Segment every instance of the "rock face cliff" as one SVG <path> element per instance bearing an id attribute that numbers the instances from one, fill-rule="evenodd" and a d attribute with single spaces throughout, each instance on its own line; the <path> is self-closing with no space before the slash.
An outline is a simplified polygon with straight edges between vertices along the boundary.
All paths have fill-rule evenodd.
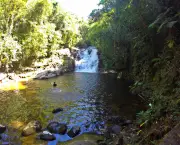
<path id="1" fill-rule="evenodd" d="M 41 62 L 39 62 L 35 63 L 35 67 L 38 68 L 39 68 L 39 72 L 36 74 L 34 78 L 37 79 L 46 79 L 58 76 L 63 74 L 64 73 L 74 71 L 75 67 L 75 63 L 74 58 L 71 54 L 70 50 L 67 47 L 66 49 L 62 49 L 55 52 L 54 53 L 51 58 L 46 59 Z"/>

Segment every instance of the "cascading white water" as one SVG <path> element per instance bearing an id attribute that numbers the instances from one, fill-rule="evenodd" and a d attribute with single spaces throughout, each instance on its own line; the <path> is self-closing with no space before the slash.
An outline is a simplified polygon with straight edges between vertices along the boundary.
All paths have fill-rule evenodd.
<path id="1" fill-rule="evenodd" d="M 99 61 L 97 52 L 99 51 L 94 47 L 91 46 L 86 49 L 83 49 L 79 50 L 78 55 L 78 57 L 76 61 L 75 62 L 75 67 L 76 65 L 75 70 L 77 72 L 85 72 L 94 73 L 98 71 L 98 65 Z"/>

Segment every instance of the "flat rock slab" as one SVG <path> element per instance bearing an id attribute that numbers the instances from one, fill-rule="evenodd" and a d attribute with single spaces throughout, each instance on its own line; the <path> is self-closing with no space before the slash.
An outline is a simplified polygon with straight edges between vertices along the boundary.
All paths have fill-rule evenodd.
<path id="1" fill-rule="evenodd" d="M 166 134 L 164 138 L 162 140 L 160 144 L 161 145 L 180 145 L 180 123 L 174 127 L 170 132 Z"/>

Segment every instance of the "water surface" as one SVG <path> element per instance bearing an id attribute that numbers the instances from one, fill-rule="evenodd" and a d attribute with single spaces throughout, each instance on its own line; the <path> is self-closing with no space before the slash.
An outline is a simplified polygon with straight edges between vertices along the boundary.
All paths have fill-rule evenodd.
<path id="1" fill-rule="evenodd" d="M 59 77 L 46 80 L 36 80 L 22 83 L 28 87 L 24 90 L 18 91 L 17 90 L 5 92 L 1 92 L 1 96 L 8 98 L 8 102 L 6 99 L 1 105 L 0 108 L 1 118 L 1 122 L 9 126 L 10 126 L 9 132 L 3 135 L 7 138 L 3 140 L 12 142 L 16 142 L 16 144 L 27 144 L 25 139 L 20 137 L 20 131 L 26 123 L 32 120 L 38 119 L 42 122 L 45 128 L 48 122 L 55 121 L 68 124 L 69 129 L 70 128 L 75 125 L 81 126 L 81 133 L 86 132 L 95 132 L 101 134 L 106 127 L 108 118 L 111 118 L 111 116 L 119 116 L 126 119 L 134 119 L 137 113 L 141 109 L 141 105 L 139 103 L 139 99 L 129 93 L 128 84 L 125 82 L 117 79 L 116 75 L 110 74 L 88 73 L 71 73 Z M 70 138 L 67 136 L 62 136 L 56 135 L 57 140 L 53 142 L 49 142 L 50 145 L 54 145 L 58 141 L 64 141 Z M 64 111 L 54 115 L 50 112 L 57 107 L 63 107 Z M 55 88 L 51 87 L 53 82 L 56 82 L 58 86 Z"/>

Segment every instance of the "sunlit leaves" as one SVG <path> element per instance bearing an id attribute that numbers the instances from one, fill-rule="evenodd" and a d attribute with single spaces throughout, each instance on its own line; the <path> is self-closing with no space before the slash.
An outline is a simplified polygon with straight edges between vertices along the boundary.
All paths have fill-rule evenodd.
<path id="1" fill-rule="evenodd" d="M 12 30 L 15 24 L 17 23 L 18 19 L 24 15 L 25 3 L 25 1 L 21 0 L 10 0 L 12 1 L 7 0 L 4 0 L 0 1 L 0 15 L 1 19 L 0 24 L 1 22 L 1 28 L 4 32 L 11 33 Z"/>
<path id="2" fill-rule="evenodd" d="M 17 61 L 21 54 L 21 49 L 22 49 L 20 44 L 17 41 L 17 40 L 10 35 L 5 35 L 3 36 L 2 34 L 0 41 L 0 61 L 3 63 L 1 64 L 8 65 L 12 63 L 12 61 Z"/>
<path id="3" fill-rule="evenodd" d="M 33 61 L 38 58 L 49 57 L 52 53 L 52 51 L 65 47 L 73 47 L 76 43 L 82 39 L 81 34 L 79 29 L 81 24 L 79 23 L 80 19 L 73 15 L 63 11 L 60 6 L 57 2 L 53 2 L 50 0 L 2 0 L 0 3 L 0 35 L 3 37 L 0 41 L 1 44 L 0 57 L 1 64 L 11 64 L 12 61 L 19 61 L 21 64 L 21 66 L 27 65 L 31 65 Z"/>
<path id="4" fill-rule="evenodd" d="M 173 48 L 175 45 L 175 41 L 173 40 L 169 40 L 168 39 L 167 44 L 169 48 Z"/>
<path id="5" fill-rule="evenodd" d="M 28 16 L 27 14 L 27 16 L 29 20 L 39 22 L 37 23 L 41 23 L 43 21 L 47 20 L 48 16 L 50 16 L 51 15 L 53 10 L 53 6 L 50 0 L 30 0 L 27 5 Z"/>

